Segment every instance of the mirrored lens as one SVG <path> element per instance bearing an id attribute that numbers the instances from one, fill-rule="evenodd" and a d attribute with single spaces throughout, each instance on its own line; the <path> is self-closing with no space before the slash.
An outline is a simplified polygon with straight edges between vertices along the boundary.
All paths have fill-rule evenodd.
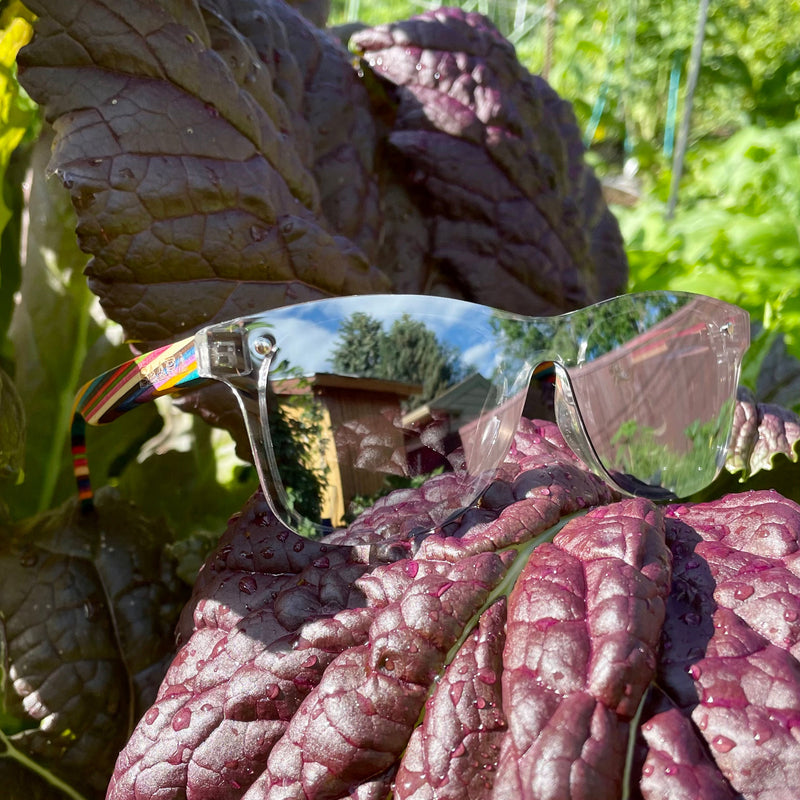
<path id="1" fill-rule="evenodd" d="M 271 311 L 261 333 L 276 344 L 268 365 L 267 428 L 264 433 L 275 455 L 273 488 L 279 504 L 304 521 L 327 528 L 345 525 L 380 497 L 395 489 L 416 486 L 435 475 L 448 473 L 447 492 L 434 523 L 471 504 L 489 482 L 508 449 L 519 420 L 527 386 L 527 367 L 518 365 L 509 380 L 509 369 L 500 361 L 491 309 L 447 299 L 426 298 L 419 311 L 392 297 L 350 298 Z"/>
<path id="2" fill-rule="evenodd" d="M 749 323 L 745 311 L 709 298 L 676 294 L 635 295 L 589 309 L 581 322 L 578 364 L 566 368 L 582 422 L 600 462 L 622 489 L 637 495 L 685 497 L 712 482 L 724 462 L 732 422 L 740 361 L 749 341 Z"/>

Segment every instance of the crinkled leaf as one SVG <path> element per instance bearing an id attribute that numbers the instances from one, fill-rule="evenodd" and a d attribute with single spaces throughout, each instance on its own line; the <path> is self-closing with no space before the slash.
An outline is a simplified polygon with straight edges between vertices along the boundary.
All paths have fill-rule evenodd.
<path id="1" fill-rule="evenodd" d="M 800 417 L 787 409 L 774 404 L 756 403 L 753 393 L 744 388 L 740 388 L 735 412 L 732 442 L 726 464 L 728 471 L 732 473 L 743 472 L 747 475 L 753 475 L 762 470 L 772 470 L 777 457 L 782 455 L 795 463 L 800 457 Z"/>
<path id="2" fill-rule="evenodd" d="M 735 800 L 737 794 L 716 767 L 696 733 L 690 720 L 673 707 L 652 715 L 641 729 L 647 749 L 647 756 L 642 767 L 641 792 L 645 800 L 667 797 L 671 800 Z"/>
<path id="3" fill-rule="evenodd" d="M 0 761 L 5 772 L 19 774 L 36 785 L 37 777 L 54 776 L 88 797 L 100 797 L 116 754 L 155 695 L 172 651 L 172 632 L 183 597 L 171 563 L 163 555 L 163 531 L 110 491 L 98 492 L 95 514 L 83 515 L 76 501 L 26 522 L 5 536 L 0 555 L 0 643 L 3 659 L 2 703 L 6 715 L 19 720 L 18 731 L 8 738 L 14 750 L 33 760 L 33 767 L 8 755 Z"/>
<path id="4" fill-rule="evenodd" d="M 81 245 L 95 256 L 89 266 L 90 283 L 108 311 L 133 338 L 152 343 L 208 321 L 321 295 L 385 290 L 390 284 L 365 259 L 374 259 L 396 290 L 452 293 L 527 312 L 562 310 L 623 290 L 627 266 L 618 229 L 584 160 L 580 136 L 568 105 L 518 64 L 511 48 L 483 18 L 452 12 L 358 35 L 378 75 L 399 84 L 397 96 L 385 95 L 385 107 L 370 106 L 363 86 L 342 48 L 291 8 L 275 0 L 211 1 L 173 11 L 131 0 L 113 16 L 102 0 L 73 11 L 39 0 L 34 8 L 42 15 L 34 42 L 20 55 L 23 81 L 59 129 L 52 165 L 69 187 L 78 212 Z M 395 154 L 385 159 L 379 136 L 388 137 Z"/>
<path id="5" fill-rule="evenodd" d="M 800 507 L 774 492 L 750 492 L 726 497 L 714 503 L 672 507 L 669 512 L 668 541 L 674 557 L 672 596 L 674 604 L 665 627 L 660 682 L 692 718 L 695 734 L 703 740 L 722 775 L 745 797 L 764 798 L 792 794 L 800 777 L 799 746 L 793 732 L 800 714 L 800 669 L 797 659 L 800 636 L 800 585 L 796 573 L 800 531 Z"/>
<path id="6" fill-rule="evenodd" d="M 627 772 L 648 800 L 674 790 L 676 797 L 776 797 L 796 786 L 800 749 L 791 732 L 800 711 L 800 673 L 796 661 L 800 588 L 793 573 L 800 540 L 800 507 L 774 493 L 750 492 L 710 503 L 667 507 L 666 512 L 641 499 L 619 501 L 572 456 L 553 424 L 524 423 L 500 478 L 488 491 L 480 508 L 425 536 L 401 522 L 406 512 L 416 520 L 425 507 L 447 500 L 455 490 L 445 474 L 382 499 L 349 528 L 314 543 L 283 529 L 257 494 L 231 524 L 201 572 L 181 623 L 183 643 L 152 706 L 118 759 L 108 796 L 116 800 L 193 796 L 200 798 L 383 798 L 391 791 L 399 798 L 562 798 L 574 794 L 619 800 Z M 630 732 L 642 731 L 631 749 Z"/>
<path id="7" fill-rule="evenodd" d="M 262 53 L 210 4 L 202 9 L 195 3 L 163 5 L 126 0 L 122 5 L 101 0 L 78 4 L 34 0 L 30 7 L 39 15 L 34 40 L 19 56 L 21 80 L 58 130 L 51 165 L 70 191 L 77 213 L 81 246 L 93 255 L 87 273 L 109 316 L 122 323 L 129 337 L 149 343 L 175 336 L 208 321 L 327 294 L 367 292 L 387 287 L 383 276 L 369 266 L 360 250 L 327 226 L 313 172 L 314 154 L 302 104 L 303 74 L 291 52 L 285 21 L 312 29 L 299 14 L 280 2 L 265 2 L 242 8 L 242 16 L 262 29 Z"/>
<path id="8" fill-rule="evenodd" d="M 600 185 L 583 160 L 583 144 L 571 107 L 541 79 L 520 66 L 513 48 L 484 16 L 444 8 L 401 22 L 359 31 L 349 41 L 379 78 L 390 85 L 398 102 L 388 140 L 395 156 L 394 188 L 387 191 L 387 239 L 378 261 L 398 290 L 453 293 L 521 313 L 552 313 L 625 291 L 627 266 L 619 230 L 602 197 Z"/>

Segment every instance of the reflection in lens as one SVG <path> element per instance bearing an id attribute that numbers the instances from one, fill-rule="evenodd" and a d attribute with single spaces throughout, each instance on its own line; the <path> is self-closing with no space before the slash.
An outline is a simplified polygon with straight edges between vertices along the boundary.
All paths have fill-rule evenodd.
<path id="1" fill-rule="evenodd" d="M 317 482 L 318 504 L 302 496 L 284 464 L 278 459 L 280 501 L 305 515 L 307 509 L 315 513 L 312 520 L 326 527 L 338 527 L 352 520 L 355 514 L 391 490 L 422 484 L 428 477 L 447 471 L 459 476 L 464 507 L 474 501 L 504 457 L 518 422 L 524 391 L 508 400 L 503 384 L 497 385 L 496 348 L 492 346 L 491 310 L 443 300 L 441 310 L 427 308 L 425 314 L 392 308 L 392 297 L 364 312 L 364 299 L 344 298 L 314 308 L 321 313 L 304 319 L 306 338 L 313 336 L 316 346 L 303 349 L 296 345 L 296 312 L 287 309 L 285 330 L 280 309 L 270 314 L 278 349 L 270 374 L 270 389 L 278 412 L 270 416 L 270 426 L 289 419 L 306 478 L 313 475 Z M 277 426 L 271 435 L 282 435 Z M 425 306 L 437 305 L 432 298 Z"/>
<path id="2" fill-rule="evenodd" d="M 729 317 L 731 308 L 704 298 L 693 298 L 667 315 L 665 306 L 634 307 L 588 331 L 585 342 L 586 361 L 567 370 L 584 426 L 602 465 L 626 491 L 655 497 L 673 495 L 685 497 L 714 479 L 724 459 L 732 420 L 741 348 Z M 719 368 L 729 362 L 732 368 Z"/>

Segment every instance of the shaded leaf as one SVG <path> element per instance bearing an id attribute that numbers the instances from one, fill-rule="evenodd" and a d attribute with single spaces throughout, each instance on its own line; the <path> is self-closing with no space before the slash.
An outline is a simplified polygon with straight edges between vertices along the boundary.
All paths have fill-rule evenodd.
<path id="1" fill-rule="evenodd" d="M 172 631 L 183 597 L 171 563 L 162 556 L 164 533 L 110 491 L 100 491 L 97 496 L 96 514 L 82 515 L 75 500 L 48 514 L 26 521 L 4 538 L 0 559 L 3 580 L 0 589 L 0 645 L 5 663 L 2 702 L 6 713 L 21 721 L 21 729 L 8 738 L 15 749 L 33 760 L 39 772 L 49 772 L 88 797 L 101 797 L 115 756 L 141 714 L 150 705 L 172 652 Z M 25 765 L 15 762 L 18 773 Z"/>
<path id="2" fill-rule="evenodd" d="M 129 0 L 122 6 L 97 0 L 76 6 L 34 1 L 31 9 L 40 15 L 34 40 L 19 56 L 21 80 L 58 129 L 51 166 L 69 189 L 78 214 L 80 245 L 94 256 L 88 268 L 90 283 L 110 317 L 122 323 L 129 337 L 148 343 L 172 337 L 206 322 L 323 295 L 374 291 L 387 285 L 352 243 L 328 229 L 321 213 L 319 191 L 311 171 L 313 156 L 304 122 L 280 96 L 277 85 L 290 97 L 303 79 L 289 50 L 282 19 L 286 14 L 309 27 L 298 14 L 280 3 L 264 3 L 256 21 L 277 39 L 265 62 L 228 20 L 193 3 L 170 7 Z"/>
<path id="3" fill-rule="evenodd" d="M 47 509 L 73 495 L 76 487 L 69 457 L 69 427 L 74 395 L 81 383 L 130 356 L 130 349 L 112 342 L 113 333 L 100 314 L 92 314 L 93 298 L 81 273 L 86 259 L 78 250 L 73 236 L 74 215 L 62 188 L 44 177 L 44 165 L 49 155 L 50 137 L 44 136 L 36 143 L 31 156 L 32 181 L 28 211 L 25 270 L 9 333 L 15 360 L 14 382 L 25 410 L 26 449 L 23 484 L 2 490 L 14 518 L 20 519 Z M 107 482 L 113 463 L 132 456 L 130 452 L 159 428 L 159 418 L 155 408 L 148 408 L 123 420 L 112 428 L 90 431 L 93 476 L 97 486 Z"/>
<path id="4" fill-rule="evenodd" d="M 6 373 L 0 369 L 0 479 L 5 481 L 19 479 L 24 457 L 25 429 L 25 413 L 19 396 L 12 382 Z"/>
<path id="5" fill-rule="evenodd" d="M 773 404 L 757 403 L 751 391 L 740 387 L 734 419 L 734 429 L 726 467 L 730 473 L 744 472 L 746 476 L 755 474 L 762 470 L 772 469 L 778 456 L 784 456 L 795 463 L 800 457 L 800 417 L 787 409 Z"/>
<path id="6" fill-rule="evenodd" d="M 582 139 L 570 107 L 542 79 L 520 66 L 513 48 L 484 16 L 444 8 L 404 21 L 355 32 L 350 41 L 378 77 L 393 89 L 398 107 L 387 138 L 394 154 L 392 182 L 398 184 L 387 197 L 387 239 L 379 260 L 398 290 L 451 294 L 521 313 L 551 313 L 581 306 L 625 290 L 627 265 L 617 224 L 604 202 L 598 181 L 584 162 Z"/>

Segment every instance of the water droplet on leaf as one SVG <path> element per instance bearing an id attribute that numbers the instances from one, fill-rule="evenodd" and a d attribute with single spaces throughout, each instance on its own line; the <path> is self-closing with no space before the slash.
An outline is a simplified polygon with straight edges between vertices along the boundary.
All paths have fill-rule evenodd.
<path id="1" fill-rule="evenodd" d="M 172 721 L 172 727 L 176 732 L 188 728 L 191 722 L 192 713 L 189 708 L 181 708 L 175 715 Z"/>
<path id="2" fill-rule="evenodd" d="M 716 751 L 724 754 L 729 752 L 736 746 L 736 742 L 727 737 L 719 735 L 712 739 L 711 744 Z"/>
<path id="3" fill-rule="evenodd" d="M 737 600 L 745 600 L 751 596 L 754 592 L 754 587 L 750 585 L 743 585 L 738 587 L 734 592 L 734 598 Z"/>

